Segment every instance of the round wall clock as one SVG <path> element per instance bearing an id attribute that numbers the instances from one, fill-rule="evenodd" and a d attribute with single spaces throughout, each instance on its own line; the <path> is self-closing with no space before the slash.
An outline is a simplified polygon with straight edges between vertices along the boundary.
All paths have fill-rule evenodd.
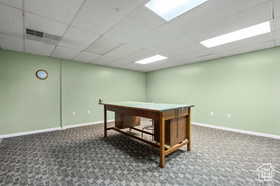
<path id="1" fill-rule="evenodd" d="M 41 80 L 44 80 L 48 78 L 48 72 L 46 70 L 40 69 L 36 71 L 36 77 Z"/>

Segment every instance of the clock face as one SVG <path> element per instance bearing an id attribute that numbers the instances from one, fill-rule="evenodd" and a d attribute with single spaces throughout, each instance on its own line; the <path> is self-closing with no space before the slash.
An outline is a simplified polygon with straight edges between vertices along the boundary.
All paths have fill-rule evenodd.
<path id="1" fill-rule="evenodd" d="M 46 70 L 37 70 L 36 73 L 36 77 L 41 80 L 44 80 L 48 78 L 48 74 Z"/>

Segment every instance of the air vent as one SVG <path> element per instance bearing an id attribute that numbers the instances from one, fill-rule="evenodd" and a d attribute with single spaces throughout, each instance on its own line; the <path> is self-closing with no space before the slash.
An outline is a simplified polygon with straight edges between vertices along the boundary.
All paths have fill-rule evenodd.
<path id="1" fill-rule="evenodd" d="M 55 45 L 61 40 L 61 36 L 54 35 L 50 34 L 35 30 L 27 28 L 26 29 L 26 33 L 25 37 L 26 39 L 33 40 L 46 43 L 49 44 Z"/>
<path id="2" fill-rule="evenodd" d="M 26 34 L 38 37 L 41 37 L 41 39 L 44 35 L 44 33 L 42 32 L 30 29 L 26 29 Z"/>

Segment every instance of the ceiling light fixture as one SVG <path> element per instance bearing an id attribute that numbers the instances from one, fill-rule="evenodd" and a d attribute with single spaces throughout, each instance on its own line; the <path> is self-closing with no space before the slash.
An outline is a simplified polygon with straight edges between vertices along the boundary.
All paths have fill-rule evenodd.
<path id="1" fill-rule="evenodd" d="M 145 58 L 143 59 L 135 62 L 135 63 L 140 64 L 146 64 L 153 63 L 159 61 L 161 61 L 167 59 L 167 57 L 159 55 L 156 55 L 151 57 Z"/>
<path id="2" fill-rule="evenodd" d="M 164 20 L 169 21 L 198 6 L 209 0 L 150 0 L 145 6 L 151 10 L 164 19 Z"/>
<path id="3" fill-rule="evenodd" d="M 270 21 L 255 25 L 239 30 L 226 34 L 209 39 L 204 41 L 200 42 L 201 44 L 208 48 L 210 48 L 222 45 L 249 38 L 260 35 L 265 34 L 271 32 Z"/>

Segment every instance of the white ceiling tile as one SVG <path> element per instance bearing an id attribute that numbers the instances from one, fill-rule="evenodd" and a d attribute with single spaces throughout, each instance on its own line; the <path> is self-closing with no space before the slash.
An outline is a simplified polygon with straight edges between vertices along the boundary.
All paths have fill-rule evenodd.
<path id="1" fill-rule="evenodd" d="M 219 55 L 224 56 L 230 56 L 239 54 L 249 52 L 263 49 L 268 48 L 274 47 L 275 42 L 272 40 L 267 40 L 269 41 L 257 42 L 253 44 L 255 45 L 250 44 L 237 47 L 233 47 L 228 50 L 221 51 L 219 54 Z"/>
<path id="2" fill-rule="evenodd" d="M 56 47 L 51 56 L 64 59 L 72 59 L 77 56 L 80 52 L 81 51 L 75 48 L 69 48 L 63 47 L 57 46 L 59 47 Z"/>
<path id="3" fill-rule="evenodd" d="M 124 18 L 115 26 L 109 31 L 105 34 L 105 36 L 116 39 L 117 40 L 121 42 L 126 42 L 131 43 L 136 41 L 140 39 L 146 39 L 146 36 L 150 30 L 159 26 L 160 25 L 165 23 L 165 21 L 151 11 L 145 7 L 140 6 L 142 7 L 136 9 L 128 16 Z"/>
<path id="4" fill-rule="evenodd" d="M 32 14 L 28 13 L 26 13 L 25 16 L 25 28 L 28 28 L 44 32 L 50 34 L 61 36 L 62 36 L 65 31 L 67 27 L 67 25 L 48 19 L 47 18 Z"/>
<path id="5" fill-rule="evenodd" d="M 4 49 L 16 51 L 22 52 L 24 48 L 23 47 L 23 38 L 17 37 L 11 37 L 4 35 L 0 35 L 0 46 Z"/>
<path id="6" fill-rule="evenodd" d="M 36 41 L 25 40 L 26 52 L 42 55 L 51 55 L 58 58 L 73 59 L 78 61 L 141 71 L 148 71 L 201 61 L 253 51 L 280 45 L 280 0 L 210 0 L 206 3 L 188 12 L 169 22 L 165 21 L 144 6 L 148 0 L 101 0 L 85 0 L 85 4 L 81 7 L 83 0 L 25 0 L 25 26 L 30 28 L 57 35 L 65 34 L 57 47 Z M 0 0 L 0 25 L 6 26 L 0 26 L 0 46 L 7 49 L 21 51 L 23 44 L 22 36 L 23 32 L 22 7 L 22 0 Z M 272 23 L 272 33 L 209 49 L 199 44 L 202 40 L 272 19 L 272 9 L 273 5 L 276 19 Z M 168 57 L 168 60 L 146 65 L 135 64 L 136 61 L 156 54 L 160 54 Z M 76 17 L 71 27 L 66 31 L 66 25 L 70 23 L 76 13 Z"/>
<path id="7" fill-rule="evenodd" d="M 98 59 L 94 60 L 94 64 L 97 64 L 107 66 L 121 68 L 125 68 L 125 67 L 127 64 L 116 62 L 118 61 L 111 62 L 113 61 L 108 62 L 108 59 L 106 57 L 102 56 L 103 57 L 97 58 Z"/>
<path id="8" fill-rule="evenodd" d="M 256 9 L 256 5 L 266 0 L 228 0 L 224 1 L 216 0 L 211 0 L 175 19 L 168 23 L 163 25 L 158 28 L 157 33 L 159 34 L 158 38 L 166 38 L 170 40 L 180 40 L 181 42 L 186 38 L 190 38 L 193 40 L 197 39 L 198 40 L 205 37 L 213 37 L 220 34 L 229 32 L 254 23 L 254 21 L 258 22 L 260 18 L 267 20 L 268 14 L 271 19 L 271 12 L 269 15 L 269 10 L 271 11 L 271 5 L 262 3 L 257 6 L 261 8 Z M 241 16 L 243 16 L 241 20 Z"/>
<path id="9" fill-rule="evenodd" d="M 140 2 L 143 2 L 143 0 L 133 0 L 135 1 L 127 0 L 101 0 L 103 1 L 97 0 L 87 0 L 85 4 L 81 9 L 73 23 L 74 26 L 80 27 L 90 31 L 94 31 L 96 33 L 104 33 L 104 32 L 115 24 L 123 17 L 139 5 Z"/>
<path id="10" fill-rule="evenodd" d="M 124 45 L 119 46 L 121 47 L 116 48 L 105 55 L 103 56 L 104 61 L 109 62 L 110 62 L 124 58 L 129 55 L 138 50 L 139 50 L 139 48 L 132 45 L 126 44 Z"/>
<path id="11" fill-rule="evenodd" d="M 196 55 L 199 53 L 207 53 L 208 49 L 204 47 L 203 47 L 198 43 L 191 41 L 192 40 L 188 41 L 183 39 L 181 41 L 176 39 L 176 41 L 174 38 L 174 41 L 171 41 L 166 45 L 161 44 L 163 45 L 157 47 L 159 52 L 160 53 L 161 53 L 174 58 L 185 58 L 191 56 Z"/>
<path id="12" fill-rule="evenodd" d="M 17 8 L 20 8 L 21 10 L 22 6 L 22 2 L 24 1 L 20 0 L 0 0 L 0 3 L 6 5 Z"/>
<path id="13" fill-rule="evenodd" d="M 82 4 L 83 0 L 33 0 L 26 0 L 25 3 L 25 10 L 43 16 L 47 17 L 66 23 L 70 23 L 79 9 Z"/>
<path id="14" fill-rule="evenodd" d="M 109 38 L 100 37 L 91 44 L 85 51 L 87 52 L 91 52 L 95 53 L 99 55 L 105 55 L 105 54 L 122 46 L 125 43 L 120 43 L 114 40 L 109 39 Z"/>
<path id="15" fill-rule="evenodd" d="M 75 28 L 76 27 L 70 27 L 67 31 L 59 44 L 61 46 L 63 46 L 71 48 L 78 48 L 81 50 L 86 48 L 89 47 L 90 44 L 98 38 L 98 35 L 93 32 L 90 32 Z"/>
<path id="16" fill-rule="evenodd" d="M 115 63 L 117 64 L 111 63 L 113 64 L 99 64 L 102 65 L 107 66 L 115 68 L 120 68 L 124 69 L 135 70 L 130 67 L 128 67 L 124 65 L 119 64 Z M 137 72 L 138 71 L 140 71 L 142 70 L 138 68 Z"/>
<path id="17" fill-rule="evenodd" d="M 42 42 L 36 41 L 25 39 L 25 51 L 29 53 L 31 53 L 37 55 L 49 56 L 54 48 L 56 46 L 48 44 Z"/>
<path id="18" fill-rule="evenodd" d="M 134 52 L 133 52 L 122 58 L 120 58 L 116 60 L 110 61 L 109 64 L 118 64 L 128 66 L 126 65 L 131 64 L 135 62 L 136 61 L 149 57 L 159 54 L 158 52 L 150 49 L 139 49 Z M 163 53 L 162 55 L 164 55 Z"/>
<path id="19" fill-rule="evenodd" d="M 139 71 L 145 72 L 149 71 L 156 70 L 163 68 L 168 68 L 166 67 L 173 66 L 169 63 L 167 62 L 169 61 L 164 61 L 166 62 L 160 62 L 156 64 L 149 64 L 145 65 L 133 64 L 134 63 L 129 64 L 126 66 L 125 67 L 125 68 L 134 70 Z"/>
<path id="20" fill-rule="evenodd" d="M 126 67 L 130 67 L 134 68 L 132 67 L 137 67 L 141 69 L 142 68 L 149 68 L 154 67 L 158 68 L 159 67 L 167 64 L 172 62 L 172 61 L 171 59 L 168 59 L 164 60 L 148 64 L 143 64 L 145 65 L 141 64 L 137 64 L 134 62 L 128 63 Z"/>
<path id="21" fill-rule="evenodd" d="M 178 65 L 179 65 L 181 64 L 173 63 L 164 63 L 160 65 L 156 65 L 143 67 L 140 69 L 144 72 L 147 72 L 156 70 L 170 67 Z M 135 70 L 140 67 L 134 67 Z"/>
<path id="22" fill-rule="evenodd" d="M 138 27 L 140 29 L 144 29 L 141 27 L 146 27 L 146 29 L 149 29 L 154 28 L 162 24 L 163 24 L 167 23 L 161 18 L 155 14 L 147 8 L 143 6 L 140 6 L 131 13 L 126 17 L 127 21 L 133 24 L 132 22 L 134 22 L 134 26 Z"/>
<path id="23" fill-rule="evenodd" d="M 98 55 L 91 53 L 86 52 L 82 52 L 73 59 L 75 60 L 89 63 L 91 62 L 95 62 L 93 61 L 101 56 L 99 55 Z"/>
<path id="24" fill-rule="evenodd" d="M 197 43 L 206 39 L 207 39 L 231 32 L 244 28 L 257 24 L 267 21 L 272 19 L 272 6 L 271 1 L 267 1 L 267 2 L 256 5 L 257 6 L 249 7 L 242 11 L 237 12 L 236 14 L 230 15 L 226 15 L 220 14 L 220 16 L 215 19 L 212 18 L 212 15 L 210 15 L 202 22 L 206 24 L 200 24 L 202 23 L 189 20 L 191 26 L 190 29 L 185 29 L 186 33 L 190 33 L 193 37 L 194 41 Z"/>
<path id="25" fill-rule="evenodd" d="M 18 9 L 13 8 L 6 6 L 4 6 L 0 4 L 0 32 L 3 33 L 8 34 L 12 36 L 21 36 L 23 33 L 23 22 L 22 11 Z"/>
<path id="26" fill-rule="evenodd" d="M 223 18 L 234 15 L 238 15 L 240 13 L 244 12 L 261 4 L 266 3 L 272 1 L 270 0 L 245 0 L 247 1 L 241 0 L 228 0 L 224 1 L 218 0 L 210 0 L 198 7 L 193 9 L 182 16 L 179 17 L 179 19 L 174 19 L 176 20 L 174 21 L 183 22 L 185 18 L 192 17 L 200 17 L 204 23 L 203 19 L 212 18 Z"/>
<path id="27" fill-rule="evenodd" d="M 274 47 L 275 43 L 272 41 L 267 41 L 269 42 L 261 43 L 260 44 L 253 46 L 255 47 L 247 47 L 246 49 L 246 47 L 238 49 L 235 50 L 232 55 L 240 54 L 250 52 L 261 50 Z"/>
<path id="28" fill-rule="evenodd" d="M 94 62 L 98 64 L 109 65 L 112 61 L 116 61 L 110 57 L 104 56 L 100 56 L 102 57 L 97 58 Z"/>
<path id="29" fill-rule="evenodd" d="M 139 60 L 149 57 L 153 56 L 159 53 L 146 49 L 140 49 L 135 52 L 129 55 L 125 58 L 120 60 L 121 61 L 115 61 L 117 62 L 126 63 L 128 64 L 133 63 Z"/>
<path id="30" fill-rule="evenodd" d="M 272 10 L 273 12 L 273 5 L 271 1 L 269 0 L 268 1 L 258 4 L 252 7 L 247 7 L 249 8 L 245 10 L 237 13 L 238 14 L 234 14 L 235 17 L 231 20 L 233 20 L 232 24 L 237 24 L 241 21 L 240 20 L 244 21 L 244 25 L 248 24 L 249 27 L 251 25 L 248 23 L 254 24 L 258 24 L 258 23 L 271 20 L 273 17 Z"/>

